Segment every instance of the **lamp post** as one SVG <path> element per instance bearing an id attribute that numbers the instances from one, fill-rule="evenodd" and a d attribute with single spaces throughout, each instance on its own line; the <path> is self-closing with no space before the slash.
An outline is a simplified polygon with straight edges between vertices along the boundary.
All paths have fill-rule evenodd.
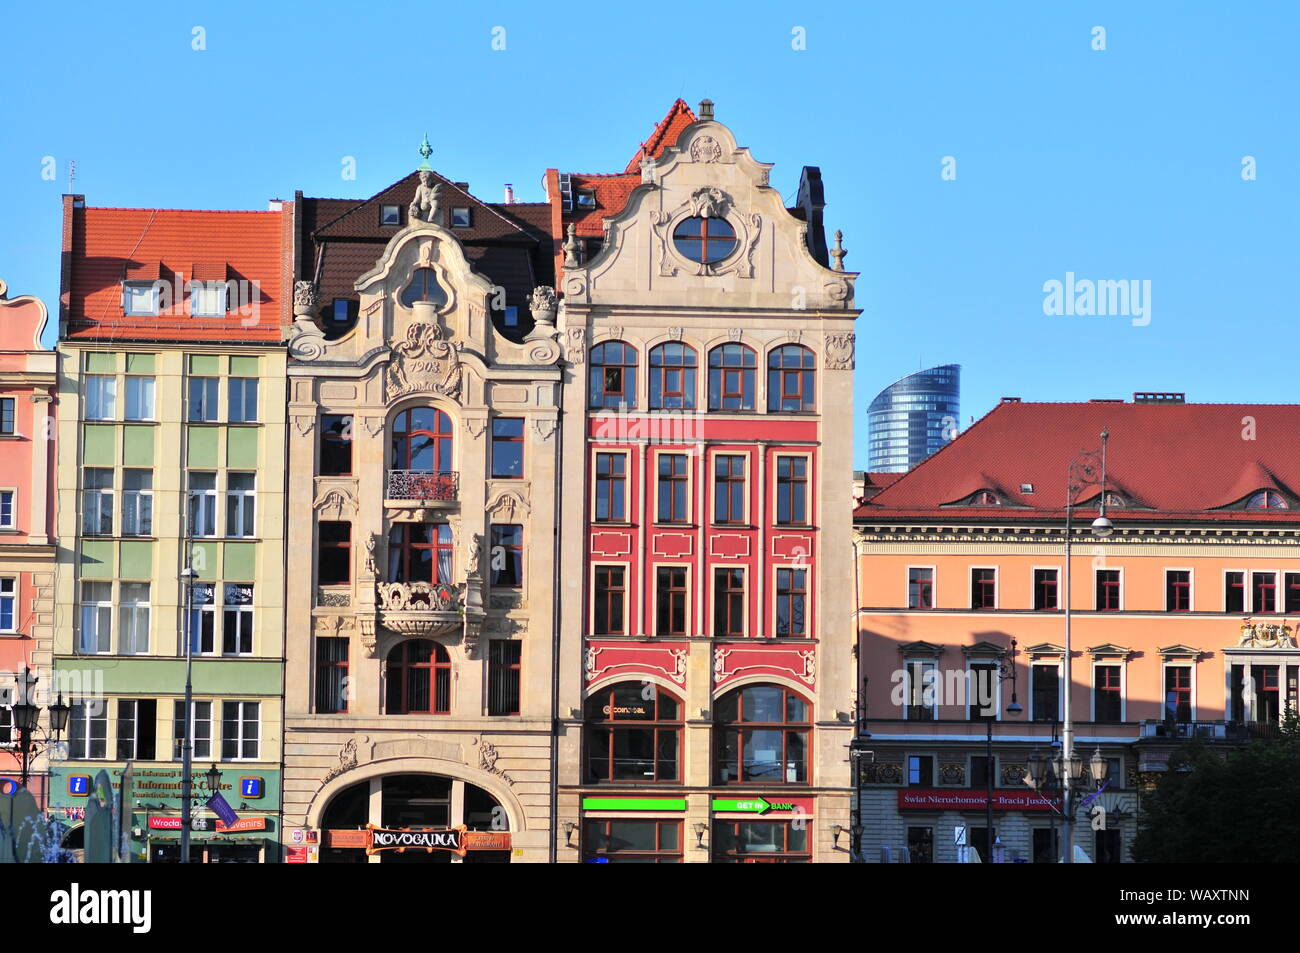
<path id="1" fill-rule="evenodd" d="M 1071 569 L 1072 513 L 1078 493 L 1087 485 L 1100 485 L 1099 517 L 1090 525 L 1093 537 L 1106 538 L 1113 532 L 1113 524 L 1105 515 L 1107 431 L 1102 430 L 1100 452 L 1084 451 L 1067 468 L 1067 491 L 1065 521 L 1065 606 L 1064 683 L 1062 749 L 1058 764 L 1062 767 L 1063 801 L 1063 828 L 1065 863 L 1073 863 L 1073 812 L 1071 775 L 1077 779 L 1082 774 L 1082 762 L 1074 755 L 1074 735 L 1072 715 Z M 1100 475 L 1096 470 L 1099 455 Z"/>
<path id="2" fill-rule="evenodd" d="M 193 719 L 192 684 L 192 608 L 193 582 L 197 575 L 187 558 L 187 564 L 180 576 L 185 591 L 184 614 L 182 625 L 185 647 L 186 670 L 183 714 L 182 757 L 182 819 L 180 837 L 180 863 L 189 863 L 190 842 L 192 783 L 192 723 Z"/>
<path id="3" fill-rule="evenodd" d="M 1059 789 L 1062 797 L 1062 825 L 1067 837 L 1065 844 L 1066 859 L 1062 862 L 1073 863 L 1073 844 L 1068 838 L 1071 831 L 1077 807 L 1073 796 L 1075 792 L 1085 790 L 1091 782 L 1099 791 L 1108 778 L 1109 765 L 1097 746 L 1088 762 L 1089 780 L 1085 779 L 1083 759 L 1076 755 L 1066 756 L 1064 751 L 1056 758 L 1045 758 L 1035 749 L 1027 759 L 1027 782 L 1040 794 L 1053 792 Z"/>
<path id="4" fill-rule="evenodd" d="M 993 853 L 994 836 L 992 803 L 994 783 L 994 767 L 992 747 L 993 724 L 996 719 L 996 709 L 989 711 L 993 704 L 993 688 L 989 685 L 990 697 L 983 700 L 986 726 L 986 833 L 985 848 L 987 855 L 986 862 L 993 862 Z M 1008 679 L 1012 680 L 1012 699 L 1006 710 L 1011 714 L 1020 714 L 1024 710 L 1017 700 L 1015 662 L 1014 657 L 1017 643 L 1013 636 L 1010 645 L 1010 651 L 993 671 L 998 682 Z"/>
<path id="5" fill-rule="evenodd" d="M 16 703 L 12 705 L 13 722 L 17 735 L 17 747 L 21 785 L 26 789 L 30 778 L 30 763 L 37 756 L 59 742 L 59 735 L 66 729 L 71 709 L 63 700 L 60 691 L 56 703 L 48 706 L 50 728 L 46 730 L 39 728 L 40 708 L 32 700 L 39 677 L 31 674 L 30 666 L 24 665 L 23 674 L 15 675 Z"/>

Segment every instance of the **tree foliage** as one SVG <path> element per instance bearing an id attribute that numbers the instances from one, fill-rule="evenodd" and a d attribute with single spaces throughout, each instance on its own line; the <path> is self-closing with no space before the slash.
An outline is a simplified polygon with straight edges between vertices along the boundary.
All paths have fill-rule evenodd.
<path id="1" fill-rule="evenodd" d="M 1300 786 L 1300 719 L 1289 712 L 1277 738 L 1255 741 L 1241 749 L 1224 753 L 1201 742 L 1192 742 L 1175 752 L 1154 793 L 1143 796 L 1138 831 L 1132 850 L 1134 861 L 1155 863 L 1294 862 L 1300 857 L 1300 813 L 1291 808 Z"/>

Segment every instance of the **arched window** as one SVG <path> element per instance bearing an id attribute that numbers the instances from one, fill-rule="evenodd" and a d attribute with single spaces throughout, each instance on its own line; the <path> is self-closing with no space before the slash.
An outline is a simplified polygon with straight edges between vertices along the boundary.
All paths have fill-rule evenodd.
<path id="1" fill-rule="evenodd" d="M 794 692 L 776 685 L 752 685 L 724 695 L 716 704 L 715 713 L 716 736 L 715 742 L 717 783 L 806 783 L 808 779 L 808 752 L 811 724 L 810 705 Z"/>
<path id="2" fill-rule="evenodd" d="M 709 353 L 708 404 L 709 410 L 754 410 L 756 356 L 752 349 L 740 343 L 729 343 L 713 348 Z"/>
<path id="3" fill-rule="evenodd" d="M 703 263 L 714 263 L 725 259 L 736 249 L 738 242 L 733 228 L 725 219 L 714 217 L 688 217 L 680 222 L 673 231 L 674 246 L 678 252 L 691 261 Z"/>
<path id="4" fill-rule="evenodd" d="M 453 428 L 450 417 L 441 410 L 430 407 L 415 407 L 400 413 L 394 421 L 391 432 L 393 468 L 398 469 L 431 472 L 447 472 L 453 470 L 452 443 Z"/>
<path id="5" fill-rule="evenodd" d="M 590 404 L 592 408 L 617 407 L 624 405 L 633 409 L 636 404 L 636 368 L 638 357 L 636 349 L 620 341 L 608 341 L 594 347 L 591 353 L 590 386 Z"/>
<path id="6" fill-rule="evenodd" d="M 810 411 L 815 409 L 814 383 L 815 357 L 810 349 L 798 345 L 788 344 L 775 349 L 769 353 L 768 408 L 771 412 Z"/>
<path id="7" fill-rule="evenodd" d="M 386 671 L 386 714 L 446 714 L 450 712 L 451 663 L 445 647 L 430 640 L 415 639 L 400 642 L 388 653 Z"/>
<path id="8" fill-rule="evenodd" d="M 403 523 L 395 524 L 390 532 L 388 549 L 389 565 L 388 582 L 419 582 L 447 584 L 452 583 L 452 564 L 453 546 L 450 526 L 444 523 Z"/>
<path id="9" fill-rule="evenodd" d="M 697 354 L 693 349 L 679 342 L 667 342 L 650 350 L 649 409 L 691 409 L 695 408 Z"/>
<path id="10" fill-rule="evenodd" d="M 403 291 L 400 298 L 401 302 L 405 307 L 410 308 L 416 301 L 425 301 L 432 302 L 436 308 L 440 308 L 446 304 L 448 299 L 446 293 L 441 287 L 432 268 L 419 268 L 413 273 L 412 280 Z"/>
<path id="11" fill-rule="evenodd" d="M 1246 503 L 1245 509 L 1289 509 L 1288 505 L 1285 499 L 1278 493 L 1269 491 L 1261 491 L 1251 496 Z"/>
<path id="12" fill-rule="evenodd" d="M 624 682 L 599 691 L 588 699 L 586 705 L 586 775 L 589 782 L 617 781 L 624 782 L 677 782 L 680 778 L 679 762 L 682 730 L 682 708 L 679 700 L 655 685 L 638 682 Z"/>

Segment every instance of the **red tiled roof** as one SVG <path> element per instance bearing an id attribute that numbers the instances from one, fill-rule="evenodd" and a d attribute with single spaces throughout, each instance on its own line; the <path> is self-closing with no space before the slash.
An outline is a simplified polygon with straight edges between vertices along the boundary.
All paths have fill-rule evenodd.
<path id="1" fill-rule="evenodd" d="M 574 190 L 587 189 L 594 192 L 596 203 L 593 208 L 576 208 L 565 218 L 576 225 L 576 234 L 580 237 L 600 237 L 604 235 L 603 220 L 616 215 L 624 208 L 632 191 L 641 184 L 641 176 L 639 172 L 633 175 L 618 174 L 614 175 L 573 175 L 571 179 Z"/>
<path id="2" fill-rule="evenodd" d="M 72 222 L 68 277 L 64 291 L 67 296 L 67 338 L 75 339 L 177 340 L 275 342 L 282 340 L 282 307 L 285 297 L 281 267 L 286 253 L 282 211 L 227 211 L 72 207 Z M 193 278 L 197 262 L 205 277 L 218 262 L 222 277 L 244 283 L 238 287 L 256 290 L 256 314 L 233 312 L 222 318 L 191 317 L 184 299 L 157 316 L 124 316 L 121 283 L 125 278 L 158 277 L 172 288 Z"/>
<path id="3" fill-rule="evenodd" d="M 624 173 L 639 173 L 641 160 L 647 155 L 657 159 L 667 147 L 675 144 L 678 137 L 685 128 L 698 119 L 687 104 L 680 97 L 674 103 L 664 118 L 655 127 L 651 135 L 641 146 L 626 166 Z"/>
<path id="4" fill-rule="evenodd" d="M 1002 403 L 948 445 L 857 508 L 854 515 L 861 520 L 904 518 L 1017 521 L 1063 517 L 1068 466 L 1082 451 L 1099 449 L 1101 431 L 1107 430 L 1107 491 L 1120 494 L 1128 506 L 1107 509 L 1112 520 L 1300 521 L 1300 502 L 1292 488 L 1300 488 L 1300 405 L 1073 403 Z M 1294 508 L 1282 510 L 1223 509 L 1262 489 L 1280 490 Z M 1000 506 L 947 506 L 950 502 L 964 500 L 980 489 L 989 489 L 1003 498 Z M 1096 500 L 1098 490 L 1087 486 L 1077 501 Z M 1033 493 L 1021 492 L 1021 484 L 1033 484 Z"/>

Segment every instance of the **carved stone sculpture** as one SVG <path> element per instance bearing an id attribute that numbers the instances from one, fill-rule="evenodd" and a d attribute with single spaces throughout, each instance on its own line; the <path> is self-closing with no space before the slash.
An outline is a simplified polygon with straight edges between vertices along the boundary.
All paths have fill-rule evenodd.
<path id="1" fill-rule="evenodd" d="M 413 222 L 418 221 L 435 222 L 441 189 L 441 184 L 435 184 L 433 180 L 433 173 L 427 170 L 423 170 L 418 173 L 420 182 L 414 198 L 408 209 L 409 220 Z"/>

